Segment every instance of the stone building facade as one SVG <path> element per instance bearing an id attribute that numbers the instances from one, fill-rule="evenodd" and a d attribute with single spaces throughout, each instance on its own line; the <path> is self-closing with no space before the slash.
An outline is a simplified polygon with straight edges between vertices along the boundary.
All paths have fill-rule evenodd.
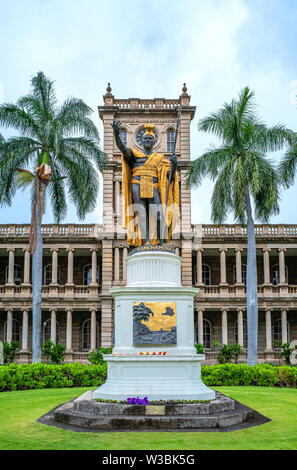
<path id="1" fill-rule="evenodd" d="M 125 232 L 121 225 L 121 156 L 115 144 L 111 124 L 114 119 L 122 121 L 121 138 L 129 145 L 141 150 L 140 139 L 144 124 L 149 122 L 154 124 L 157 138 L 155 150 L 170 157 L 177 117 L 177 110 L 181 108 L 181 121 L 176 150 L 180 185 L 180 220 L 169 243 L 182 259 L 182 285 L 191 285 L 200 288 L 195 300 L 195 341 L 204 344 L 207 362 L 214 362 L 217 355 L 212 341 L 224 344 L 239 342 L 245 349 L 247 342 L 246 313 L 246 228 L 238 225 L 191 225 L 191 195 L 184 183 L 184 176 L 190 161 L 190 126 L 195 113 L 195 107 L 190 105 L 190 97 L 185 86 L 179 99 L 116 99 L 108 86 L 103 105 L 98 108 L 104 131 L 104 148 L 109 160 L 108 167 L 103 176 L 103 223 L 90 225 L 42 225 L 44 243 L 42 299 L 43 297 L 42 341 L 49 339 L 66 345 L 66 361 L 87 361 L 89 351 L 100 346 L 107 347 L 112 344 L 113 328 L 113 302 L 109 288 L 126 284 L 126 258 L 130 249 L 125 240 Z M 258 349 L 260 361 L 277 361 L 278 353 L 274 346 L 275 338 L 285 342 L 297 339 L 297 225 L 256 225 L 258 279 L 259 325 Z M 21 344 L 16 356 L 18 362 L 31 362 L 32 316 L 31 312 L 32 291 L 29 247 L 29 225 L 0 225 L 0 340 L 17 340 Z M 245 351 L 240 360 L 245 360 Z"/>

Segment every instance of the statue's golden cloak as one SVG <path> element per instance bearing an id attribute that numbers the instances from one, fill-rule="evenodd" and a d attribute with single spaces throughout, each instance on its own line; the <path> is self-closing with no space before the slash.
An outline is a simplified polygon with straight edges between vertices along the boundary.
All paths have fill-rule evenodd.
<path id="1" fill-rule="evenodd" d="M 166 222 L 168 229 L 168 233 L 167 242 L 171 237 L 175 226 L 178 220 L 179 212 L 179 188 L 178 175 L 176 171 L 170 186 L 167 208 L 166 212 L 166 199 L 168 187 L 168 179 L 167 175 L 171 165 L 168 159 L 162 154 L 154 153 L 147 158 L 144 165 L 135 169 L 140 179 L 144 177 L 146 189 L 154 186 L 152 174 L 158 178 L 158 182 L 157 186 L 159 191 L 164 217 L 166 216 Z M 122 155 L 122 226 L 127 229 L 127 242 L 132 245 L 137 246 L 142 246 L 145 242 L 141 236 L 137 219 L 137 211 L 134 211 L 133 206 L 131 186 L 133 177 L 133 171 Z M 152 244 L 159 244 L 156 233 L 156 224 L 152 222 L 152 217 L 150 217 L 150 240 Z M 134 149 L 130 148 L 136 158 L 143 158 L 147 157 L 145 154 Z"/>

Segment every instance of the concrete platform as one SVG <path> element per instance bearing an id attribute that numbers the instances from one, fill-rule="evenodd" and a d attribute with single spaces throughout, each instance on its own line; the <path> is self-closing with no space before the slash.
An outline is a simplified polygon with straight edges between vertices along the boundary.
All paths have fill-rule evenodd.
<path id="1" fill-rule="evenodd" d="M 39 422 L 60 427 L 74 431 L 84 431 L 103 432 L 112 431 L 116 432 L 123 431 L 191 431 L 229 431 L 262 424 L 271 420 L 251 409 L 228 397 L 216 391 L 216 398 L 208 403 L 190 404 L 168 404 L 158 409 L 153 410 L 143 405 L 130 405 L 115 403 L 106 403 L 96 402 L 92 396 L 94 392 L 90 391 L 75 399 L 56 408 L 38 420 Z M 147 414 L 153 412 L 155 414 Z"/>

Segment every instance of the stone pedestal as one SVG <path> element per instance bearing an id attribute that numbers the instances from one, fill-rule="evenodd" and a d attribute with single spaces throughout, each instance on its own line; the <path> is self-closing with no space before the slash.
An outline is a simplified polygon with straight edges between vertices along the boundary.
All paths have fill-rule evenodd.
<path id="1" fill-rule="evenodd" d="M 206 387 L 201 380 L 201 362 L 205 359 L 205 355 L 197 355 L 194 345 L 194 313 L 193 300 L 199 289 L 181 286 L 181 258 L 170 251 L 148 251 L 135 252 L 127 257 L 127 286 L 111 289 L 115 304 L 115 343 L 112 355 L 104 355 L 108 365 L 108 375 L 106 383 L 97 389 L 93 394 L 93 398 L 121 400 L 125 400 L 129 397 L 142 396 L 147 396 L 149 400 L 187 399 L 192 400 L 210 400 L 215 398 L 215 392 Z M 142 303 L 154 310 L 154 306 L 159 307 L 158 319 L 161 323 L 160 338 L 155 344 L 148 344 L 145 338 L 140 339 L 141 344 L 135 342 L 133 312 L 134 306 Z M 174 340 L 167 341 L 168 323 L 174 333 Z M 145 355 L 145 353 L 160 352 L 167 354 L 161 356 Z M 147 320 L 142 322 L 144 330 L 151 323 Z M 164 331 L 161 325 L 164 317 Z M 167 304 L 171 306 L 169 310 L 165 308 Z M 157 316 L 156 312 L 154 322 Z"/>

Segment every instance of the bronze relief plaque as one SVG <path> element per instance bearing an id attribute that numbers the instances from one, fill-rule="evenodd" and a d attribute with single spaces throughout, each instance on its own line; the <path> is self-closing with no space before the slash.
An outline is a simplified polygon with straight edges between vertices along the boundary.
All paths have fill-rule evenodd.
<path id="1" fill-rule="evenodd" d="M 133 341 L 134 345 L 157 345 L 176 344 L 177 339 L 176 336 L 176 302 L 135 302 L 133 305 Z"/>

